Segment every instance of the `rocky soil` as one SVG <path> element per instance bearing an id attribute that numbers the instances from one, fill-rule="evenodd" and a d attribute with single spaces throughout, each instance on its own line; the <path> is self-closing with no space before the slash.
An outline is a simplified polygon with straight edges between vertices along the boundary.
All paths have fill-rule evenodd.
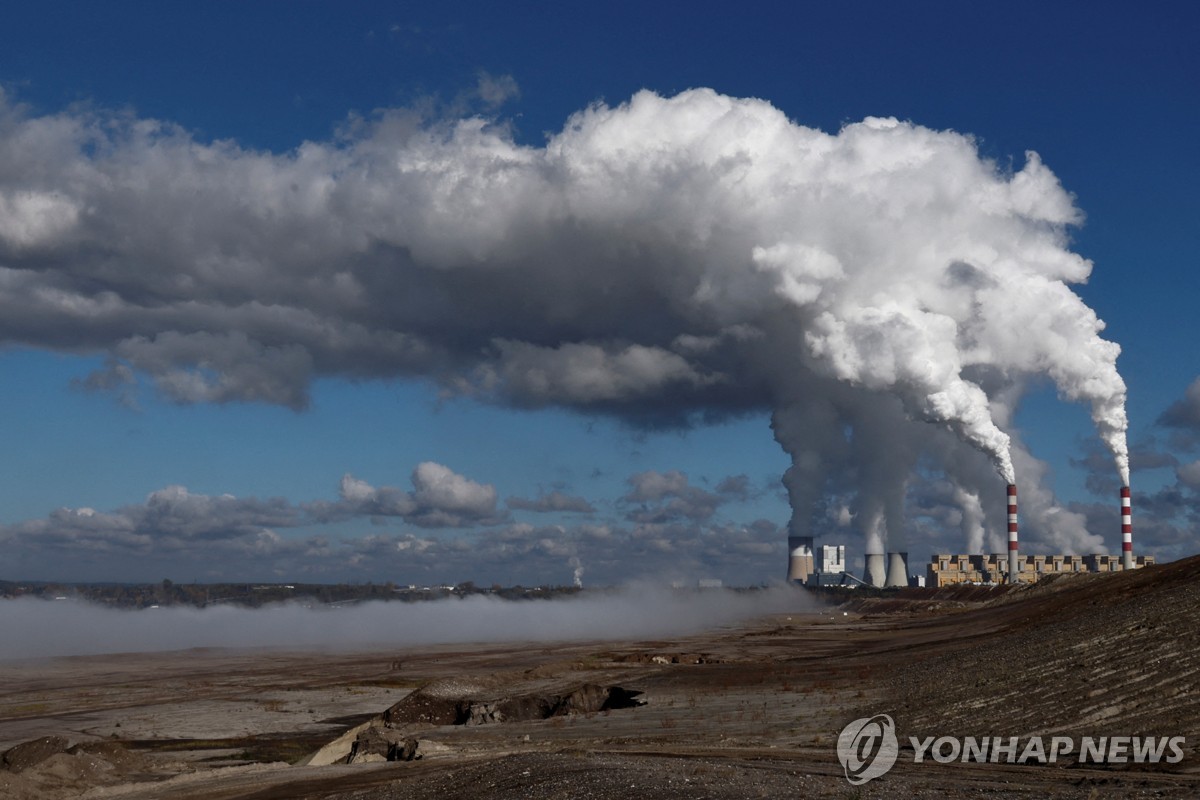
<path id="1" fill-rule="evenodd" d="M 1011 591 L 905 594 L 816 611 L 798 612 L 675 640 L 423 648 L 418 651 L 357 654 L 215 651 L 0 662 L 0 797 L 27 800 L 46 798 L 360 798 L 740 798 L 774 796 L 849 798 L 1200 797 L 1198 713 L 1200 558 L 1122 575 L 1074 576 Z M 1185 735 L 1187 756 L 1180 764 L 1094 766 L 1065 761 L 1052 765 L 912 763 L 910 750 L 886 776 L 857 787 L 848 784 L 834 750 L 839 732 L 850 720 L 882 712 L 893 715 L 902 743 L 910 735 Z"/>

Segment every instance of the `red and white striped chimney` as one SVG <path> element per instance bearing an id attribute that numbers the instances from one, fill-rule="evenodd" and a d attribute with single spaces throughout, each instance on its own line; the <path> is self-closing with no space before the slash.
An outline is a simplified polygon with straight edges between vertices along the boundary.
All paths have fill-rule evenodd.
<path id="1" fill-rule="evenodd" d="M 1121 501 L 1121 521 L 1123 561 L 1123 570 L 1130 570 L 1134 567 L 1132 547 L 1131 502 L 1130 486 L 1123 486 L 1120 491 Z"/>
<path id="2" fill-rule="evenodd" d="M 1019 578 L 1018 527 L 1017 488 L 1015 484 L 1007 484 L 1008 513 L 1009 583 L 1017 583 Z"/>

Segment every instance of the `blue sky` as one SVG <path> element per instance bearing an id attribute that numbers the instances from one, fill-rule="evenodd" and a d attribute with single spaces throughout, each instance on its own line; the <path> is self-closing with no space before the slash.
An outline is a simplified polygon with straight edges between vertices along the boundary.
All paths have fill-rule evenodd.
<path id="1" fill-rule="evenodd" d="M 397 147 L 382 121 L 432 130 L 461 118 L 481 118 L 516 148 L 540 149 L 576 113 L 597 102 L 616 108 L 644 89 L 666 98 L 700 87 L 730 98 L 760 98 L 797 126 L 833 133 L 871 116 L 972 136 L 978 156 L 1011 176 L 1035 150 L 1087 220 L 1063 227 L 1072 250 L 1095 264 L 1088 282 L 1070 288 L 1108 324 L 1102 335 L 1123 348 L 1117 364 L 1128 388 L 1137 550 L 1171 558 L 1195 552 L 1200 396 L 1184 394 L 1200 373 L 1197 252 L 1197 11 L 1189 4 L 1101 4 L 1082 15 L 1068 3 L 805 3 L 783 12 L 769 4 L 703 7 L 559 4 L 223 3 L 50 3 L 11 8 L 0 36 L 0 82 L 7 99 L 8 142 L 39 119 L 81 120 L 109 131 L 150 119 L 177 126 L 176 140 L 212 148 L 213 158 L 285 158 L 310 141 L 336 156 L 363 142 Z M 3 430 L 0 579 L 355 580 L 518 582 L 613 582 L 626 575 L 711 576 L 749 584 L 780 577 L 790 511 L 780 477 L 791 461 L 771 433 L 769 408 L 744 387 L 688 405 L 671 392 L 625 403 L 530 387 L 452 392 L 445 369 L 383 360 L 340 367 L 318 352 L 306 378 L 217 391 L 221 371 L 266 365 L 309 356 L 286 341 L 225 339 L 234 329 L 215 317 L 185 329 L 229 355 L 197 365 L 173 349 L 143 319 L 118 335 L 77 322 L 10 320 L 0 350 Z M 153 199 L 100 212 L 108 235 L 27 245 L 29 213 L 52 214 L 55 206 L 18 206 L 20 196 L 73 197 L 78 173 L 27 170 L 28 160 L 0 172 L 0 215 L 11 215 L 0 267 L 43 278 L 29 294 L 67 287 L 83 298 L 116 297 L 152 317 L 162 274 L 201 275 L 210 252 L 189 256 L 186 243 L 154 244 L 191 224 L 185 218 L 153 222 Z M 1046 551 L 1094 546 L 1083 530 L 1117 549 L 1114 480 L 1084 403 L 1064 403 L 1034 369 L 1015 420 L 1001 423 L 1045 466 L 1017 475 L 1051 492 L 1024 530 L 1030 548 Z M 910 483 L 905 537 L 912 552 L 962 548 L 966 524 L 946 500 L 938 463 Z M 655 356 L 661 369 L 681 369 L 677 353 L 619 350 L 666 341 L 633 317 L 603 329 L 608 356 Z M 104 162 L 104 142 L 73 150 L 80 163 L 117 171 L 142 151 L 128 129 L 106 141 L 121 157 Z M 833 523 L 842 495 L 814 531 L 862 552 L 863 525 Z M 540 324 L 517 304 L 503 321 L 505 341 Z M 243 311 L 254 293 L 248 277 L 204 298 L 215 303 L 235 291 Z M 427 462 L 451 471 L 440 495 L 416 473 Z M 253 251 L 256 231 L 233 231 L 223 254 Z M 1003 487 L 980 493 L 991 526 L 1000 518 Z M 460 337 L 452 314 L 426 326 L 448 343 Z M 1055 508 L 1077 515 L 1073 533 L 1051 529 Z M 287 256 L 278 255 L 270 285 L 293 280 Z M 109 249 L 119 255 L 93 270 L 70 266 Z M 690 430 L 662 423 L 672 410 L 693 414 Z M 347 474 L 376 491 L 355 505 Z M 224 236 L 225 218 L 198 227 L 196 236 Z M 382 302 L 371 318 L 387 329 L 391 306 Z M 182 385 L 181 364 L 209 383 Z M 979 468 L 951 476 L 968 489 Z M 387 283 L 398 304 L 414 294 Z M 517 364 L 530 352 L 504 351 Z M 120 250 L 131 235 L 141 250 Z"/>

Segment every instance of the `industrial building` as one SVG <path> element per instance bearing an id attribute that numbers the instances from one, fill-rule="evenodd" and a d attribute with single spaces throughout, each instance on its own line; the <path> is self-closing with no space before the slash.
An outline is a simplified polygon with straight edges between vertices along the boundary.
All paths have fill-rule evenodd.
<path id="1" fill-rule="evenodd" d="M 907 572 L 907 553 L 867 554 L 864 579 L 859 579 L 846 573 L 846 545 L 824 545 L 815 548 L 813 537 L 792 537 L 788 540 L 789 561 L 788 580 L 808 586 L 852 585 L 856 584 L 880 587 L 904 587 L 914 583 Z"/>
<path id="2" fill-rule="evenodd" d="M 851 582 L 872 587 L 884 588 L 923 585 L 932 588 L 961 584 L 1033 583 L 1048 575 L 1115 572 L 1154 565 L 1154 556 L 1133 556 L 1132 545 L 1131 492 L 1127 485 L 1120 488 L 1120 509 L 1122 552 L 1120 557 L 1103 554 L 1022 556 L 1019 551 L 1017 487 L 1012 483 L 1006 485 L 1008 542 L 1007 553 L 984 555 L 952 554 L 934 554 L 924 576 L 909 576 L 906 552 L 866 552 L 862 580 L 845 572 L 845 546 L 822 546 L 818 562 L 813 537 L 790 536 L 788 540 L 788 580 L 811 586 L 847 584 Z"/>
<path id="3" fill-rule="evenodd" d="M 934 554 L 927 568 L 926 586 L 937 587 L 961 584 L 990 584 L 1009 583 L 1009 554 L 974 555 L 962 554 Z M 1028 555 L 1017 558 L 1017 582 L 1032 583 L 1051 575 L 1086 573 L 1117 572 L 1126 568 L 1124 556 L 1113 556 L 1106 554 L 1083 555 Z M 1133 569 L 1155 564 L 1154 556 L 1138 556 L 1133 562 Z"/>
<path id="4" fill-rule="evenodd" d="M 789 559 L 788 580 L 810 586 L 837 585 L 843 583 L 845 570 L 845 545 L 825 545 L 815 548 L 813 537 L 788 537 Z"/>

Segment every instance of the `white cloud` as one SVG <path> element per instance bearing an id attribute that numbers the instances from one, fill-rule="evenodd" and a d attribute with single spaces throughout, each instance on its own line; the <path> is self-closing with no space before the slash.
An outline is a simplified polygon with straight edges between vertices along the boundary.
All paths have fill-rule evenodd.
<path id="1" fill-rule="evenodd" d="M 477 515 L 487 515 L 495 511 L 497 496 L 495 487 L 478 483 L 457 474 L 445 466 L 432 462 L 421 462 L 413 472 L 414 498 L 420 503 L 447 511 L 460 511 Z"/>
<path id="2" fill-rule="evenodd" d="M 65 238 L 76 225 L 79 214 L 78 207 L 64 198 L 53 193 L 21 191 L 0 194 L 0 240 L 4 240 L 21 249 L 33 248 L 43 243 L 48 243 Z"/>
<path id="3" fill-rule="evenodd" d="M 475 482 L 442 465 L 432 462 L 421 462 L 414 470 L 411 477 L 413 491 L 387 486 L 377 487 L 348 473 L 342 477 L 339 489 L 340 501 L 336 503 L 315 502 L 305 505 L 306 510 L 317 519 L 324 521 L 350 518 L 358 516 L 399 517 L 409 524 L 430 528 L 462 527 L 501 523 L 506 516 L 497 509 L 498 494 L 493 486 Z"/>
<path id="4" fill-rule="evenodd" d="M 83 384 L 127 392 L 130 369 L 179 403 L 257 401 L 303 409 L 314 377 L 424 377 L 491 402 L 607 413 L 643 425 L 678 424 L 767 408 L 775 414 L 775 434 L 794 461 L 789 485 L 797 530 L 810 525 L 808 475 L 830 475 L 864 493 L 867 516 L 886 518 L 921 452 L 965 480 L 955 448 L 984 452 L 1005 479 L 1012 479 L 1010 437 L 994 414 L 997 397 L 1035 375 L 1050 378 L 1063 396 L 1086 404 L 1127 481 L 1125 387 L 1114 365 L 1120 348 L 1100 337 L 1104 325 L 1068 286 L 1086 279 L 1092 264 L 1068 249 L 1067 227 L 1083 219 L 1072 198 L 1034 153 L 1014 172 L 981 158 L 971 137 L 891 119 L 869 118 L 832 134 L 795 124 L 768 103 L 699 89 L 666 98 L 644 91 L 617 107 L 596 104 L 574 115 L 541 148 L 518 145 L 503 126 L 478 117 L 428 123 L 412 111 L 392 110 L 349 122 L 333 142 L 307 142 L 282 155 L 251 150 L 230 141 L 202 142 L 176 126 L 127 114 L 75 110 L 38 117 L 0 97 L 0 343 L 109 354 L 109 367 Z M 479 515 L 489 499 L 476 488 L 456 483 L 422 501 L 428 526 Z M 854 432 L 873 428 L 883 395 L 893 440 L 920 446 L 893 462 L 892 475 L 858 478 L 885 459 Z M 497 104 L 517 91 L 508 77 L 480 76 L 479 98 Z M 947 427 L 959 444 L 924 447 L 926 433 Z M 402 490 L 380 500 L 380 513 L 405 515 Z M 815 433 L 797 422 L 812 413 L 834 423 L 833 432 Z"/>
<path id="5" fill-rule="evenodd" d="M 477 82 L 476 93 L 487 109 L 494 110 L 509 101 L 520 97 L 520 90 L 516 80 L 512 75 L 493 75 L 485 71 L 479 71 Z"/>

